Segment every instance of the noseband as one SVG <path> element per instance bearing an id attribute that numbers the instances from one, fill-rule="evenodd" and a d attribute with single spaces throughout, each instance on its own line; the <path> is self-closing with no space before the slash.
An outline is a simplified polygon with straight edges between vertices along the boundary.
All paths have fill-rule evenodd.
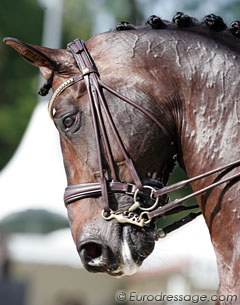
<path id="1" fill-rule="evenodd" d="M 240 165 L 240 160 L 231 163 L 187 180 L 181 181 L 175 184 L 169 186 L 153 187 L 152 184 L 144 184 L 140 178 L 136 170 L 133 162 L 125 148 L 122 140 L 115 125 L 108 107 L 103 90 L 106 90 L 123 101 L 131 105 L 152 120 L 168 138 L 172 139 L 171 132 L 147 109 L 109 87 L 101 81 L 100 76 L 94 62 L 83 41 L 77 38 L 75 41 L 68 44 L 68 49 L 73 55 L 81 73 L 67 80 L 56 89 L 49 103 L 49 112 L 52 119 L 55 113 L 54 104 L 58 96 L 65 90 L 77 82 L 84 80 L 87 88 L 95 136 L 100 180 L 99 182 L 70 185 L 65 189 L 64 200 L 66 206 L 78 200 L 86 198 L 102 196 L 103 206 L 102 216 L 106 220 L 116 219 L 119 223 L 127 223 L 142 227 L 148 224 L 154 219 L 163 215 L 167 215 L 176 213 L 181 211 L 195 208 L 199 206 L 186 207 L 182 205 L 183 202 L 214 188 L 221 184 L 240 177 L 240 173 L 231 176 L 213 183 L 202 189 L 182 198 L 167 202 L 166 195 L 172 192 L 185 187 L 193 182 L 224 170 L 231 170 Z M 103 118 L 103 113 L 110 127 L 115 141 L 125 161 L 127 167 L 132 177 L 133 183 L 127 183 L 119 179 L 116 168 L 116 163 L 113 157 L 112 151 L 106 129 L 106 125 Z M 128 210 L 120 210 L 114 211 L 110 208 L 109 201 L 109 195 L 116 193 L 125 194 L 133 197 L 133 203 Z M 170 226 L 163 229 L 165 234 L 192 220 L 202 213 L 198 212 L 192 213 Z M 110 179 L 106 179 L 103 163 L 103 157 L 105 157 L 108 163 L 110 172 Z M 143 202 L 151 202 L 150 206 L 146 206 Z M 154 185 L 159 185 L 159 181 L 155 181 Z M 140 211 L 137 215 L 136 211 Z"/>

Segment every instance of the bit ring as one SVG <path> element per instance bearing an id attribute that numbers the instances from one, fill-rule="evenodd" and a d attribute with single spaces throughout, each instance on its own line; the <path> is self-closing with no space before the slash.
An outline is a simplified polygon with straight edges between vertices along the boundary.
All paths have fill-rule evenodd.
<path id="1" fill-rule="evenodd" d="M 146 208 L 139 206 L 139 210 L 140 209 L 144 211 L 150 211 L 154 209 L 158 204 L 159 200 L 159 197 L 155 198 L 153 198 L 153 195 L 156 190 L 151 186 L 147 185 L 146 185 L 142 187 L 148 189 L 150 189 L 151 190 L 150 199 L 155 200 L 154 204 L 150 207 Z M 134 194 L 133 200 L 134 198 L 134 203 L 138 201 L 137 198 L 137 196 L 140 190 L 138 189 L 137 189 Z"/>

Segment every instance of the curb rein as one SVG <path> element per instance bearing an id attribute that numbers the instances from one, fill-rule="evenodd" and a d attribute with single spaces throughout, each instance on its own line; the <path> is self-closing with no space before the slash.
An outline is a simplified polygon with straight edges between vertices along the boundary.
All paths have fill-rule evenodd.
<path id="1" fill-rule="evenodd" d="M 103 205 L 102 217 L 106 220 L 116 219 L 120 223 L 126 223 L 142 227 L 149 224 L 154 219 L 161 216 L 175 214 L 179 212 L 199 208 L 198 204 L 190 207 L 182 205 L 183 202 L 214 188 L 219 185 L 240 177 L 240 173 L 231 176 L 211 184 L 182 198 L 167 202 L 161 198 L 172 192 L 186 187 L 192 182 L 209 176 L 226 169 L 231 170 L 240 165 L 240 160 L 239 160 L 189 179 L 178 182 L 172 185 L 156 189 L 149 185 L 143 185 L 134 165 L 125 148 L 114 123 L 103 92 L 104 89 L 137 109 L 147 116 L 169 137 L 169 132 L 156 118 L 149 110 L 140 105 L 109 87 L 100 80 L 100 76 L 93 60 L 82 40 L 77 39 L 68 44 L 68 49 L 73 55 L 76 61 L 78 67 L 82 74 L 68 79 L 59 86 L 53 94 L 48 106 L 49 114 L 53 120 L 55 114 L 54 103 L 57 97 L 66 89 L 79 81 L 84 80 L 87 88 L 91 110 L 97 150 L 100 178 L 100 182 L 90 183 L 92 182 L 66 186 L 64 196 L 64 201 L 66 206 L 80 199 L 92 197 L 103 197 Z M 125 160 L 132 177 L 134 184 L 123 182 L 118 178 L 115 167 L 115 163 L 103 119 L 102 113 L 103 111 L 112 131 L 117 144 Z M 133 197 L 133 205 L 127 210 L 120 210 L 114 211 L 110 209 L 108 195 L 113 193 L 121 193 L 129 195 Z M 164 228 L 160 229 L 160 237 L 164 237 L 168 233 L 176 229 L 189 222 L 201 214 L 201 212 L 193 212 Z M 107 180 L 104 174 L 103 161 L 103 153 L 101 147 L 101 143 L 105 149 L 105 152 L 109 165 L 112 180 Z M 151 207 L 142 207 L 141 197 L 152 201 Z M 134 211 L 138 209 L 142 211 L 139 216 Z"/>

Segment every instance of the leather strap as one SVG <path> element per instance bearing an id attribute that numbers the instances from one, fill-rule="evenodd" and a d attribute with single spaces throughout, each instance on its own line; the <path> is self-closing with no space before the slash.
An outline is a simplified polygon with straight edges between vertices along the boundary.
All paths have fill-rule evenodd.
<path id="1" fill-rule="evenodd" d="M 207 172 L 194 177 L 186 180 L 183 180 L 174 184 L 163 188 L 154 192 L 153 197 L 158 198 L 156 197 L 162 196 L 171 192 L 187 187 L 191 183 L 195 181 L 200 180 L 204 178 L 219 172 L 226 169 L 231 168 L 233 169 L 234 168 L 240 165 L 240 160 L 238 160 L 217 168 Z"/>
<path id="2" fill-rule="evenodd" d="M 72 53 L 83 76 L 87 87 L 90 103 L 95 135 L 97 152 L 99 167 L 101 186 L 101 194 L 103 198 L 104 211 L 109 211 L 110 209 L 108 201 L 108 194 L 107 181 L 104 174 L 103 161 L 103 156 L 106 156 L 110 168 L 111 176 L 109 179 L 117 180 L 117 182 L 121 183 L 120 179 L 118 179 L 115 168 L 115 164 L 106 129 L 103 117 L 103 111 L 106 116 L 108 122 L 110 126 L 115 140 L 131 174 L 135 185 L 140 189 L 142 188 L 142 183 L 139 177 L 132 160 L 128 154 L 120 137 L 111 116 L 103 93 L 99 86 L 99 74 L 95 65 L 88 51 L 85 46 L 84 42 L 79 39 L 77 39 L 68 44 L 68 48 Z M 105 151 L 101 151 L 103 146 Z"/>
<path id="3" fill-rule="evenodd" d="M 95 183 L 85 183 L 74 185 L 69 186 L 65 189 L 64 200 L 66 206 L 71 203 L 77 200 L 78 200 L 91 197 L 99 197 L 102 195 L 101 192 L 101 185 L 100 181 Z M 137 188 L 135 185 L 127 183 L 120 182 L 108 181 L 107 184 L 107 189 L 108 193 L 123 193 L 128 194 L 133 196 Z"/>
<path id="4" fill-rule="evenodd" d="M 240 173 L 238 173 L 236 174 L 231 176 L 214 183 L 211 184 L 191 194 L 179 199 L 176 199 L 170 202 L 163 206 L 161 206 L 158 208 L 148 213 L 149 220 L 150 219 L 151 219 L 164 215 L 171 210 L 172 210 L 178 207 L 184 202 L 192 198 L 202 194 L 209 190 L 214 188 L 224 183 L 235 180 L 236 178 L 240 179 Z"/>

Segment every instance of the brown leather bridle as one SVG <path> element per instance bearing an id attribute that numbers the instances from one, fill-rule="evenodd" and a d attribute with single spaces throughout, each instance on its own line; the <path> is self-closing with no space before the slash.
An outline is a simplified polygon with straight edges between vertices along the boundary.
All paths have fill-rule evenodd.
<path id="1" fill-rule="evenodd" d="M 182 198 L 167 202 L 163 196 L 177 190 L 188 186 L 190 183 L 214 174 L 224 170 L 229 171 L 240 165 L 240 160 L 231 163 L 187 180 L 181 181 L 175 184 L 169 186 L 165 186 L 159 189 L 147 184 L 143 184 L 136 170 L 133 162 L 125 148 L 111 115 L 104 94 L 103 89 L 109 92 L 125 102 L 131 105 L 151 119 L 161 130 L 167 137 L 171 137 L 170 131 L 147 109 L 112 89 L 102 82 L 95 64 L 83 41 L 77 38 L 76 40 L 68 44 L 68 50 L 72 53 L 81 72 L 78 76 L 73 76 L 60 85 L 54 93 L 49 103 L 49 112 L 52 119 L 55 113 L 54 104 L 56 99 L 63 91 L 77 82 L 84 80 L 87 88 L 89 99 L 95 136 L 100 179 L 99 182 L 70 185 L 65 189 L 64 200 L 66 206 L 78 200 L 85 198 L 102 196 L 103 206 L 102 216 L 106 220 L 116 219 L 119 223 L 127 223 L 143 227 L 158 217 L 175 213 L 184 210 L 193 209 L 198 206 L 186 207 L 181 205 L 183 202 L 214 188 L 221 184 L 231 181 L 240 177 L 240 173 L 235 174 L 224 179 L 214 182 L 206 187 Z M 120 180 L 117 173 L 116 166 L 106 129 L 106 125 L 103 118 L 103 113 L 111 129 L 113 136 L 124 159 L 130 173 L 132 177 L 133 183 L 128 183 Z M 133 197 L 133 203 L 128 210 L 120 210 L 114 211 L 110 208 L 109 199 L 109 194 L 122 193 Z M 192 220 L 201 213 L 191 213 L 172 226 L 164 228 L 164 233 L 169 232 Z M 111 178 L 107 179 L 105 175 L 105 169 L 103 165 L 103 157 L 105 157 L 108 163 Z M 151 205 L 146 207 L 142 202 L 146 197 L 151 201 Z M 137 215 L 136 211 L 141 211 Z"/>

